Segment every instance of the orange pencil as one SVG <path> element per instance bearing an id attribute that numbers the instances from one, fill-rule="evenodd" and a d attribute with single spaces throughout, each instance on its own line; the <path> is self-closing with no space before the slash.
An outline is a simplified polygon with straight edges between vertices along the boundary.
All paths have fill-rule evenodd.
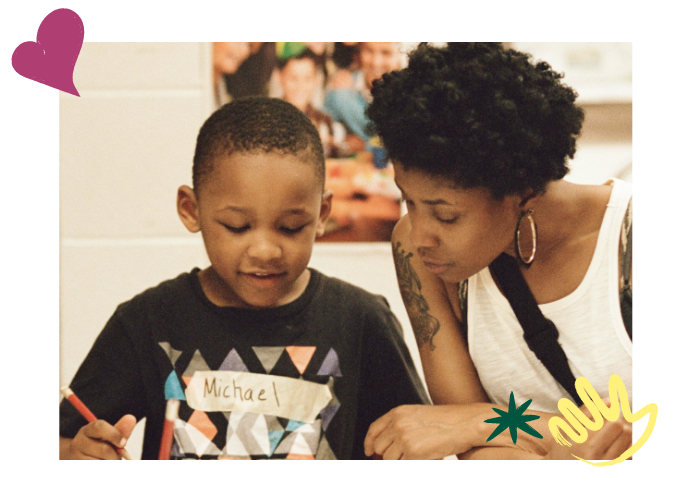
<path id="1" fill-rule="evenodd" d="M 165 418 L 158 460 L 168 460 L 170 457 L 170 453 L 173 443 L 173 436 L 174 422 L 178 415 L 180 401 L 177 399 L 168 399 L 166 406 Z"/>
<path id="2" fill-rule="evenodd" d="M 89 423 L 93 422 L 97 420 L 96 416 L 89 410 L 86 406 L 74 393 L 70 388 L 66 386 L 61 388 L 61 391 L 64 396 L 76 409 Z M 132 460 L 130 455 L 125 449 L 115 448 L 118 454 L 125 459 Z"/>

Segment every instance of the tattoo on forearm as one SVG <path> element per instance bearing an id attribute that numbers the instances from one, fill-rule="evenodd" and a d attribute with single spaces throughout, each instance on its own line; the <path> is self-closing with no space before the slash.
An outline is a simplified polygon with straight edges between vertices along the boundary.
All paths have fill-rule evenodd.
<path id="1" fill-rule="evenodd" d="M 401 242 L 398 242 L 393 250 L 394 259 L 400 290 L 409 314 L 412 326 L 418 346 L 421 347 L 428 342 L 431 352 L 436 348 L 432 341 L 439 329 L 440 325 L 439 321 L 429 313 L 429 306 L 421 292 L 421 282 L 413 268 L 410 261 L 414 254 L 401 248 Z"/>

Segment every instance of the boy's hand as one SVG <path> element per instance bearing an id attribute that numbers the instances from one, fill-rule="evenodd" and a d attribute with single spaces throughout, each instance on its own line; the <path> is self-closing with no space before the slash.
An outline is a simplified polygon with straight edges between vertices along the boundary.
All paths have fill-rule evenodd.
<path id="1" fill-rule="evenodd" d="M 125 415 L 113 426 L 106 421 L 100 420 L 90 423 L 80 429 L 76 436 L 71 440 L 68 448 L 67 459 L 80 460 L 119 460 L 120 457 L 115 448 L 124 448 L 137 422 L 136 418 L 131 415 Z"/>

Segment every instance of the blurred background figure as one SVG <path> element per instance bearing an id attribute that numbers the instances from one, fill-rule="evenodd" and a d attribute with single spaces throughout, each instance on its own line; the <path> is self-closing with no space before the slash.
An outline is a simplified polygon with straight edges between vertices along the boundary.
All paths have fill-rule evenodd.
<path id="1" fill-rule="evenodd" d="M 215 109 L 232 100 L 248 96 L 261 95 L 266 97 L 269 93 L 269 82 L 276 66 L 276 43 L 270 42 L 212 42 L 213 72 L 215 95 Z"/>
<path id="2" fill-rule="evenodd" d="M 278 78 L 281 91 L 280 97 L 295 106 L 308 116 L 319 131 L 326 157 L 341 157 L 350 155 L 356 151 L 364 148 L 362 141 L 354 135 L 347 135 L 345 127 L 341 124 L 333 121 L 330 116 L 316 107 L 314 99 L 322 97 L 322 86 L 324 62 L 324 43 L 312 43 L 323 44 L 322 50 L 314 50 L 302 43 L 284 43 L 283 50 L 278 53 Z"/>
<path id="3" fill-rule="evenodd" d="M 304 45 L 315 54 L 318 56 L 322 56 L 326 54 L 327 50 L 328 42 L 303 42 L 302 44 Z"/>
<path id="4" fill-rule="evenodd" d="M 335 42 L 331 58 L 336 69 L 340 69 L 352 71 L 356 70 L 358 66 L 358 42 Z"/>
<path id="5" fill-rule="evenodd" d="M 249 56 L 251 52 L 251 47 L 249 42 L 212 42 L 212 49 L 213 80 L 214 90 L 214 95 L 216 108 L 228 102 L 232 99 L 227 89 L 225 75 L 229 75 L 235 73 L 241 65 Z"/>
<path id="6" fill-rule="evenodd" d="M 323 108 L 334 120 L 345 124 L 349 131 L 355 134 L 365 142 L 369 141 L 370 136 L 365 129 L 369 122 L 365 115 L 365 110 L 371 99 L 370 92 L 373 82 L 384 74 L 400 68 L 402 56 L 399 42 L 361 42 L 358 46 L 358 69 L 351 73 L 348 69 L 337 71 L 330 80 L 326 94 Z"/>

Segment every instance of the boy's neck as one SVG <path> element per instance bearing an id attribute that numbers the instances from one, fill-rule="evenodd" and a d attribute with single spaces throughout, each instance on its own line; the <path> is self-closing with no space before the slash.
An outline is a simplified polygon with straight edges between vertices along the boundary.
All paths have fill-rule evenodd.
<path id="1" fill-rule="evenodd" d="M 233 290 L 224 284 L 221 278 L 217 274 L 212 266 L 210 266 L 198 272 L 197 276 L 202 289 L 206 297 L 210 302 L 219 307 L 227 307 L 257 309 L 265 309 L 278 307 L 289 304 L 301 297 L 306 290 L 310 281 L 311 275 L 310 269 L 306 268 L 294 283 L 291 289 L 280 299 L 273 305 L 260 307 L 249 304 L 237 296 Z"/>

